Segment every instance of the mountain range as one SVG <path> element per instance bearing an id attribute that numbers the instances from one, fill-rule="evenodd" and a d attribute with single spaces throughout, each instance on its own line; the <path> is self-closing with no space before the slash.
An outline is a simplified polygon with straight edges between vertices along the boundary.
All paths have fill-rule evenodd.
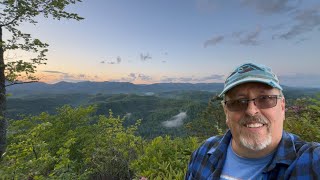
<path id="1" fill-rule="evenodd" d="M 7 87 L 7 93 L 14 95 L 15 97 L 24 96 L 44 94 L 66 94 L 71 93 L 92 94 L 96 94 L 100 93 L 105 94 L 120 94 L 122 93 L 127 94 L 131 93 L 148 95 L 152 95 L 155 93 L 167 92 L 178 91 L 206 91 L 216 93 L 218 94 L 223 88 L 223 83 L 198 83 L 194 84 L 188 83 L 167 83 L 145 84 L 135 84 L 127 82 L 97 82 L 87 81 L 74 83 L 62 81 L 54 84 L 49 84 L 41 82 L 21 84 L 10 86 Z M 320 88 L 293 87 L 286 86 L 282 85 L 284 91 L 293 92 L 301 94 L 307 94 L 316 92 L 320 92 Z"/>
<path id="2" fill-rule="evenodd" d="M 41 82 L 21 84 L 10 86 L 7 87 L 7 93 L 18 95 L 24 95 L 47 94 L 59 94 L 74 93 L 95 94 L 99 93 L 108 94 L 133 93 L 141 93 L 148 94 L 164 92 L 175 91 L 202 91 L 217 92 L 221 91 L 223 87 L 223 83 L 199 83 L 195 84 L 187 83 L 168 83 L 146 84 L 134 84 L 127 82 L 95 82 L 87 81 L 74 83 L 61 81 L 55 84 L 49 84 Z"/>

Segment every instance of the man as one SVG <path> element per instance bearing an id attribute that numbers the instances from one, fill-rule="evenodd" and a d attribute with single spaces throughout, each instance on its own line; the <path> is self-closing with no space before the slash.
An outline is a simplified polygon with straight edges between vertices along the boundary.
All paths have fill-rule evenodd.
<path id="1" fill-rule="evenodd" d="M 226 122 L 229 128 L 224 136 L 215 136 L 210 138 L 192 154 L 185 179 L 221 179 L 225 180 L 248 179 L 320 179 L 320 143 L 308 143 L 301 140 L 296 135 L 283 131 L 283 125 L 285 118 L 285 100 L 277 76 L 273 73 L 271 69 L 265 66 L 252 63 L 247 63 L 237 67 L 226 80 L 223 90 L 219 96 L 224 98 L 222 102 L 226 118 Z"/>

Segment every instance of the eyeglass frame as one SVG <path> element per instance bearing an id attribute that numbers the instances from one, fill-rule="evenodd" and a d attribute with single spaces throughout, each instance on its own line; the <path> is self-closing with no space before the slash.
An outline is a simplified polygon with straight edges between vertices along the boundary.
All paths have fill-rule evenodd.
<path id="1" fill-rule="evenodd" d="M 222 104 L 227 107 L 228 110 L 232 112 L 239 112 L 244 111 L 248 108 L 249 102 L 249 101 L 253 101 L 254 105 L 259 109 L 267 109 L 272 108 L 276 106 L 278 101 L 277 101 L 278 99 L 282 99 L 284 96 L 281 94 L 277 95 L 261 95 L 255 98 L 249 99 L 239 99 L 231 100 L 233 99 L 227 100 L 225 100 L 221 101 Z M 276 100 L 274 104 L 274 105 L 270 107 L 262 108 L 257 106 L 256 101 L 258 99 L 263 97 L 266 97 L 271 98 Z M 230 110 L 230 109 L 227 104 L 227 102 L 234 101 L 241 101 L 239 100 L 244 101 L 246 102 L 241 105 L 245 105 L 245 107 L 244 107 L 239 110 Z"/>

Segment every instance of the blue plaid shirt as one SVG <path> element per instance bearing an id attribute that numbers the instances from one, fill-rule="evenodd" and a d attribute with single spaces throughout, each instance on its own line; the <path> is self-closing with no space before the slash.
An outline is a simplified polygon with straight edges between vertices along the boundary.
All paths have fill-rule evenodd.
<path id="1" fill-rule="evenodd" d="M 269 164 L 263 170 L 264 177 L 268 179 L 320 179 L 320 143 L 308 143 L 303 141 L 296 135 L 283 131 L 282 139 L 274 156 Z M 185 178 L 185 180 L 219 179 L 225 162 L 227 149 L 232 136 L 230 130 L 223 136 L 215 136 L 210 138 L 192 154 L 191 158 Z"/>

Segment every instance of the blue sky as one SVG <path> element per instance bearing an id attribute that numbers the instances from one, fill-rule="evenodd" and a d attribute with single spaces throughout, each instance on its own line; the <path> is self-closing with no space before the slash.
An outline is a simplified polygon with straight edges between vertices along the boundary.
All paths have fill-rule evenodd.
<path id="1" fill-rule="evenodd" d="M 316 0 L 232 0 L 228 1 L 218 0 L 89 0 L 68 8 L 69 12 L 75 12 L 86 19 L 82 21 L 57 21 L 41 18 L 36 26 L 24 25 L 23 30 L 50 44 L 47 65 L 39 67 L 38 74 L 42 81 L 57 82 L 62 80 L 75 82 L 84 80 L 97 81 L 126 81 L 134 83 L 183 82 L 195 83 L 204 82 L 222 82 L 229 73 L 237 66 L 246 62 L 253 62 L 268 65 L 279 75 L 280 83 L 291 86 L 301 86 L 320 87 L 320 47 L 320 2 Z"/>

